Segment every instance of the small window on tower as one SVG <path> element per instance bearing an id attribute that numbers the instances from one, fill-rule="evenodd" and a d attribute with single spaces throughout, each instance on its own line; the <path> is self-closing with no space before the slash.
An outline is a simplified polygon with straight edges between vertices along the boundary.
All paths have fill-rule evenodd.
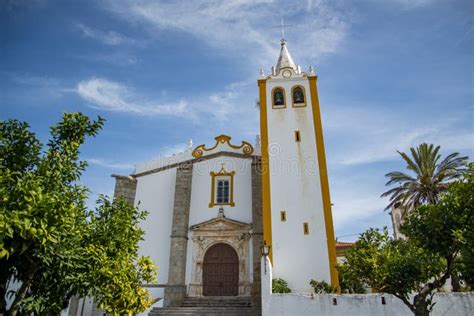
<path id="1" fill-rule="evenodd" d="M 301 86 L 296 86 L 292 88 L 292 94 L 293 106 L 296 107 L 301 107 L 306 106 L 305 96 L 305 92 L 303 87 Z"/>
<path id="2" fill-rule="evenodd" d="M 280 213 L 281 217 L 281 221 L 284 222 L 286 221 L 286 211 L 281 211 L 281 215 Z"/>
<path id="3" fill-rule="evenodd" d="M 303 225 L 304 234 L 307 235 L 309 234 L 309 224 L 306 222 L 304 222 Z"/>
<path id="4" fill-rule="evenodd" d="M 301 138 L 300 131 L 295 131 L 295 141 L 297 142 L 301 142 Z"/>
<path id="5" fill-rule="evenodd" d="M 285 96 L 284 89 L 280 87 L 277 87 L 273 89 L 272 94 L 272 100 L 273 108 L 282 108 L 286 107 L 285 100 Z"/>

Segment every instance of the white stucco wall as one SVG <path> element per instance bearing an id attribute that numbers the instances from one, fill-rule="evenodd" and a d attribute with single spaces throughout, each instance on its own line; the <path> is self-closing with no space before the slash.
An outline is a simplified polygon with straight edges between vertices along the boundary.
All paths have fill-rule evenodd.
<path id="1" fill-rule="evenodd" d="M 309 283 L 311 279 L 330 281 L 329 262 L 322 199 L 312 108 L 308 78 L 295 75 L 290 79 L 267 79 L 267 115 L 270 167 L 270 186 L 272 222 L 272 247 L 275 278 L 284 278 L 294 292 L 311 292 Z M 291 88 L 296 85 L 301 85 L 305 88 L 306 107 L 292 107 Z M 285 88 L 286 108 L 278 109 L 272 109 L 272 90 L 275 86 Z M 303 234 L 303 222 L 309 223 L 309 235 Z M 298 129 L 302 138 L 300 142 L 295 142 L 295 133 Z M 286 221 L 282 222 L 280 218 L 280 211 L 286 211 Z"/>
<path id="2" fill-rule="evenodd" d="M 194 164 L 193 171 L 191 197 L 191 204 L 189 222 L 189 226 L 204 222 L 216 217 L 218 214 L 220 205 L 209 207 L 211 196 L 211 171 L 219 172 L 223 165 L 226 172 L 235 171 L 234 182 L 234 198 L 235 206 L 223 205 L 224 213 L 227 218 L 247 223 L 252 223 L 251 161 L 252 163 L 252 158 L 245 158 L 221 156 Z M 193 243 L 188 241 L 187 250 L 186 275 L 186 285 L 191 282 L 193 248 Z M 249 273 L 254 270 L 250 264 Z"/>
<path id="3" fill-rule="evenodd" d="M 173 168 L 137 178 L 137 185 L 135 202 L 140 208 L 149 212 L 147 219 L 140 225 L 145 232 L 144 240 L 140 242 L 140 254 L 150 256 L 154 263 L 159 266 L 158 273 L 158 283 L 163 284 L 167 283 L 168 277 L 170 246 L 170 238 L 173 214 L 176 174 L 176 169 Z M 150 289 L 151 294 L 155 297 L 163 297 L 164 289 Z"/>
<path id="4" fill-rule="evenodd" d="M 225 215 L 231 219 L 247 223 L 251 223 L 252 219 L 251 182 L 251 158 L 242 158 L 222 156 L 216 158 L 202 161 L 194 164 L 193 169 L 192 186 L 191 203 L 189 223 L 190 226 L 209 220 L 216 217 L 220 206 L 209 207 L 211 195 L 211 180 L 210 171 L 219 172 L 223 165 L 226 172 L 235 171 L 234 182 L 234 198 L 235 206 L 224 205 Z"/>
<path id="5" fill-rule="evenodd" d="M 291 293 L 287 294 L 271 294 L 272 273 L 271 265 L 268 259 L 262 258 L 262 266 L 267 265 L 266 274 L 264 268 L 262 268 L 262 316 L 269 316 L 285 315 L 292 316 L 318 315 L 333 316 L 347 315 L 356 316 L 384 315 L 388 316 L 409 315 L 413 315 L 407 306 L 399 299 L 391 295 L 381 293 L 379 294 L 352 295 L 346 294 L 341 295 L 331 294 L 316 295 Z M 434 297 L 435 305 L 433 310 L 430 315 L 435 316 L 447 315 L 452 316 L 458 316 L 474 315 L 474 292 L 467 293 L 437 293 Z M 385 304 L 382 304 L 382 296 L 385 300 Z M 336 306 L 334 303 L 334 298 L 336 301 Z"/>

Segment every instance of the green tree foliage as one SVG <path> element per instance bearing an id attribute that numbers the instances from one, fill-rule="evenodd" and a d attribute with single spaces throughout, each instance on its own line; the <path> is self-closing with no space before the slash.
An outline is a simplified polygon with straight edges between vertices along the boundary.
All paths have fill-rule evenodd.
<path id="1" fill-rule="evenodd" d="M 466 286 L 465 290 L 474 291 L 474 225 L 471 228 L 466 230 L 454 229 L 454 232 L 460 247 L 459 255 L 456 259 L 455 269 L 460 279 L 464 281 Z M 465 176 L 466 181 L 453 184 L 453 190 L 455 194 L 450 203 L 450 208 L 458 208 L 465 209 L 466 214 L 467 214 L 465 218 L 459 218 L 457 220 L 473 222 L 474 210 L 474 198 L 473 194 L 474 190 L 474 163 L 470 163 L 469 168 Z M 454 199 L 457 195 L 458 199 Z"/>
<path id="2" fill-rule="evenodd" d="M 87 164 L 79 159 L 79 149 L 87 137 L 95 136 L 103 125 L 103 118 L 93 121 L 79 113 L 64 114 L 61 121 L 51 128 L 51 137 L 45 149 L 30 130 L 27 123 L 12 120 L 0 122 L 0 313 L 7 315 L 31 312 L 38 314 L 57 314 L 67 303 L 72 295 L 94 295 L 106 310 L 115 313 L 130 313 L 144 310 L 150 303 L 150 296 L 139 285 L 154 278 L 153 265 L 149 259 L 137 256 L 137 244 L 143 234 L 137 224 L 147 214 L 120 200 L 111 202 L 102 197 L 95 212 L 87 210 L 85 202 L 89 190 L 77 183 Z M 7 295 L 14 300 L 11 306 L 7 311 L 6 300 Z M 14 282 L 20 286 L 17 290 L 7 294 Z"/>
<path id="3" fill-rule="evenodd" d="M 460 273 L 460 276 L 471 288 L 473 284 L 474 258 L 472 246 L 474 242 L 474 163 L 470 163 L 464 175 L 462 180 L 450 183 L 447 191 L 436 204 L 426 205 L 420 207 L 412 214 L 407 217 L 408 221 L 402 226 L 401 230 L 419 246 L 444 258 L 450 270 L 450 275 L 454 270 Z"/>
<path id="4" fill-rule="evenodd" d="M 407 168 L 412 174 L 397 171 L 386 174 L 389 180 L 386 184 L 388 186 L 396 185 L 397 186 L 382 194 L 382 197 L 390 196 L 390 202 L 386 209 L 388 209 L 398 204 L 404 210 L 411 210 L 420 205 L 437 202 L 441 193 L 446 191 L 449 182 L 460 178 L 465 170 L 465 165 L 467 161 L 468 157 L 460 157 L 459 153 L 452 153 L 442 160 L 439 152 L 440 146 L 434 147 L 434 145 L 424 143 L 416 147 L 410 148 L 411 156 L 403 152 L 398 152 L 407 165 Z"/>
<path id="5" fill-rule="evenodd" d="M 435 204 L 423 205 L 415 209 L 407 215 L 401 229 L 403 233 L 407 236 L 407 240 L 393 240 L 389 235 L 386 229 L 382 231 L 371 229 L 363 233 L 352 249 L 346 253 L 347 262 L 343 264 L 343 268 L 349 272 L 348 277 L 367 284 L 377 291 L 392 294 L 402 300 L 415 315 L 428 315 L 433 305 L 431 300 L 436 291 L 442 287 L 455 270 L 460 271 L 462 277 L 472 285 L 472 274 L 474 263 L 472 259 L 472 253 L 474 218 L 474 200 L 473 196 L 474 188 L 473 165 L 471 163 L 464 179 L 449 184 L 446 192 L 440 195 L 440 200 Z M 409 298 L 413 292 L 413 300 Z"/>
<path id="6" fill-rule="evenodd" d="M 330 285 L 325 281 L 319 281 L 311 279 L 310 284 L 313 288 L 315 292 L 315 294 L 337 293 L 337 288 L 335 288 Z"/>
<path id="7" fill-rule="evenodd" d="M 280 278 L 278 278 L 272 280 L 272 293 L 290 293 L 291 291 L 291 290 L 288 286 L 287 282 L 284 280 Z"/>
<path id="8" fill-rule="evenodd" d="M 341 293 L 356 294 L 365 294 L 366 290 L 365 285 L 355 276 L 353 271 L 346 265 L 342 263 L 338 263 L 336 267 L 338 271 L 339 277 L 339 285 Z"/>

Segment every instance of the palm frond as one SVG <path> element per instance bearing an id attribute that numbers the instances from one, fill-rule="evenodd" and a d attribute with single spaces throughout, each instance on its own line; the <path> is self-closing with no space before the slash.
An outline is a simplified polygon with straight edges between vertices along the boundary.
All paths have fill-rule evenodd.
<path id="1" fill-rule="evenodd" d="M 414 156 L 415 160 L 414 162 L 407 154 L 402 152 L 398 152 L 405 161 L 407 164 L 407 169 L 412 171 L 416 173 L 415 174 L 419 175 L 420 174 L 420 170 L 419 166 L 416 161 L 416 159 Z M 416 152 L 415 155 L 416 157 Z M 412 153 L 413 155 L 413 152 Z"/>
<path id="2" fill-rule="evenodd" d="M 402 172 L 391 172 L 385 175 L 387 177 L 391 179 L 386 183 L 386 186 L 388 186 L 394 183 L 398 183 L 407 182 L 416 181 L 416 179 Z"/>
<path id="3" fill-rule="evenodd" d="M 441 193 L 447 189 L 447 183 L 462 176 L 466 169 L 465 165 L 468 159 L 467 155 L 460 158 L 459 153 L 452 153 L 441 161 L 440 147 L 432 144 L 423 143 L 415 147 L 411 147 L 410 150 L 411 157 L 406 153 L 398 151 L 398 152 L 407 165 L 407 169 L 414 173 L 413 175 L 397 171 L 391 172 L 385 175 L 388 179 L 386 186 L 398 185 L 382 193 L 381 197 L 389 197 L 389 203 L 386 209 L 391 208 L 398 204 L 407 211 L 424 204 L 437 202 Z"/>

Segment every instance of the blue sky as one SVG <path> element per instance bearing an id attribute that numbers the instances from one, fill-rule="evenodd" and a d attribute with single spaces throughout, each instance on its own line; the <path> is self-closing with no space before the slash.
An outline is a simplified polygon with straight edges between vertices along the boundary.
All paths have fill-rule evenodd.
<path id="1" fill-rule="evenodd" d="M 0 119 L 14 118 L 28 121 L 44 143 L 48 135 L 48 127 L 58 120 L 64 111 L 80 111 L 92 117 L 103 116 L 107 121 L 103 131 L 83 147 L 81 156 L 91 164 L 82 179 L 95 196 L 99 193 L 112 194 L 114 182 L 110 174 L 129 174 L 135 164 L 184 149 L 189 138 L 196 144 L 213 143 L 213 137 L 223 133 L 232 136 L 235 142 L 254 139 L 259 130 L 259 114 L 254 104 L 258 94 L 256 81 L 261 67 L 268 72 L 278 58 L 280 30 L 271 26 L 279 25 L 281 16 L 290 27 L 285 30 L 289 49 L 296 63 L 306 69 L 312 64 L 317 70 L 336 233 L 340 240 L 354 240 L 359 233 L 370 227 L 390 226 L 389 214 L 383 211 L 387 201 L 379 197 L 385 189 L 384 173 L 405 168 L 396 152 L 425 141 L 441 145 L 443 153 L 457 151 L 472 157 L 474 153 L 473 56 L 474 10 L 472 1 L 415 0 L 303 1 L 240 0 L 236 1 L 16 1 L 8 0 L 0 5 Z"/>

